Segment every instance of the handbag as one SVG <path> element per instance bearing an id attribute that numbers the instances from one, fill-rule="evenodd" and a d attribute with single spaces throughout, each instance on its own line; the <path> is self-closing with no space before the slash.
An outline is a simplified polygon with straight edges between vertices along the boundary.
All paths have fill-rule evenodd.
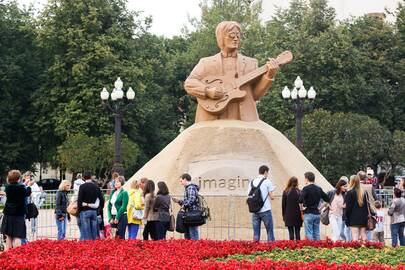
<path id="1" fill-rule="evenodd" d="M 330 221 L 329 220 L 329 210 L 330 210 L 329 206 L 325 206 L 325 207 L 321 209 L 320 218 L 321 223 L 325 225 L 329 225 Z"/>
<path id="2" fill-rule="evenodd" d="M 133 207 L 132 210 L 132 217 L 133 219 L 142 220 L 144 216 L 144 211 L 140 209 L 140 210 L 134 208 L 136 207 Z"/>
<path id="3" fill-rule="evenodd" d="M 170 222 L 169 226 L 168 231 L 173 232 L 174 232 L 176 225 L 175 217 L 174 217 L 172 209 L 172 205 L 170 203 Z"/>
<path id="4" fill-rule="evenodd" d="M 368 195 L 367 191 L 365 194 L 366 196 L 366 200 L 368 213 L 367 222 L 366 226 L 367 230 L 371 231 L 375 229 L 377 221 L 375 217 L 371 214 L 370 208 L 370 204 L 368 196 Z"/>
<path id="5" fill-rule="evenodd" d="M 184 223 L 184 213 L 186 213 L 182 210 L 179 210 L 178 215 L 177 213 L 176 224 L 176 228 L 175 228 L 178 233 L 185 233 L 186 231 L 186 227 Z"/>
<path id="6" fill-rule="evenodd" d="M 194 210 L 189 210 L 185 212 L 184 219 L 184 224 L 187 226 L 200 226 L 204 224 L 206 219 L 205 218 L 204 213 L 202 210 L 196 209 Z"/>
<path id="7" fill-rule="evenodd" d="M 77 217 L 79 213 L 78 212 L 78 208 L 77 201 L 74 201 L 70 202 L 67 208 L 67 212 L 71 215 Z"/>
<path id="8" fill-rule="evenodd" d="M 26 205 L 26 219 L 36 218 L 37 217 L 39 213 L 37 208 L 35 204 L 31 202 Z"/>

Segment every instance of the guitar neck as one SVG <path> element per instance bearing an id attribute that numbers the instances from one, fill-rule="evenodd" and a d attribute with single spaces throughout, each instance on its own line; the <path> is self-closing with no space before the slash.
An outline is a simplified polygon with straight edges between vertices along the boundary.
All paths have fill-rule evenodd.
<path id="1" fill-rule="evenodd" d="M 243 85 L 255 79 L 260 76 L 266 72 L 267 72 L 267 67 L 268 66 L 264 65 L 254 70 L 238 79 L 237 82 L 238 87 Z"/>

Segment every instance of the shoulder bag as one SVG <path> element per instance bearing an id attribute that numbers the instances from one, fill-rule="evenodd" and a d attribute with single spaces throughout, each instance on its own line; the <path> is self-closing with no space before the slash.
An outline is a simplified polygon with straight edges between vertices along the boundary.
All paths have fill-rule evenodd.
<path id="1" fill-rule="evenodd" d="M 78 212 L 78 208 L 77 201 L 73 201 L 71 202 L 70 202 L 67 208 L 67 212 L 72 216 L 73 216 L 77 217 L 79 214 Z"/>
<path id="2" fill-rule="evenodd" d="M 170 222 L 169 226 L 168 231 L 173 232 L 175 230 L 176 224 L 175 218 L 173 214 L 172 205 L 170 202 Z"/>
<path id="3" fill-rule="evenodd" d="M 368 215 L 367 222 L 366 226 L 367 230 L 371 231 L 375 229 L 376 225 L 377 222 L 375 217 L 371 214 L 370 208 L 370 204 L 367 191 L 365 193 L 366 198 L 366 202 L 368 211 Z"/>

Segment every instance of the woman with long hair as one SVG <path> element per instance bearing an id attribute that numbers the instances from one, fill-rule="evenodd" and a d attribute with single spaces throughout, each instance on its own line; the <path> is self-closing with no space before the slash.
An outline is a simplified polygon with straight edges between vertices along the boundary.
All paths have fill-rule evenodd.
<path id="1" fill-rule="evenodd" d="M 347 186 L 347 182 L 342 179 L 337 182 L 334 190 L 331 195 L 330 205 L 329 218 L 332 230 L 332 240 L 335 241 L 339 240 L 342 233 L 343 223 L 343 214 L 345 206 L 344 201 L 344 197 L 346 190 Z"/>
<path id="2" fill-rule="evenodd" d="M 67 180 L 63 180 L 60 184 L 57 192 L 55 202 L 56 200 L 55 213 L 55 217 L 57 228 L 57 240 L 61 240 L 65 239 L 67 222 L 69 220 L 70 222 L 70 217 L 67 211 L 68 202 L 69 202 L 67 194 L 69 191 L 71 187 L 71 182 Z"/>
<path id="3" fill-rule="evenodd" d="M 128 218 L 128 238 L 131 239 L 136 239 L 138 232 L 140 224 L 142 224 L 142 217 L 135 217 L 137 216 L 133 214 L 137 212 L 139 213 L 143 213 L 142 212 L 138 210 L 143 210 L 144 207 L 142 197 L 142 191 L 140 188 L 137 180 L 133 180 L 130 185 L 129 196 L 129 200 L 127 208 Z"/>
<path id="4" fill-rule="evenodd" d="M 168 188 L 165 182 L 161 181 L 157 183 L 158 189 L 153 211 L 157 217 L 157 221 L 154 224 L 154 229 L 156 236 L 155 240 L 159 240 L 166 239 L 166 233 L 169 228 L 170 224 L 170 208 L 171 202 Z"/>
<path id="5" fill-rule="evenodd" d="M 148 180 L 145 185 L 143 194 L 145 207 L 143 220 L 146 222 L 143 233 L 143 240 L 148 240 L 149 238 L 149 233 L 153 240 L 156 239 L 155 229 L 154 227 L 154 223 L 156 219 L 154 217 L 153 212 L 155 201 L 155 184 L 152 180 Z"/>
<path id="6" fill-rule="evenodd" d="M 289 240 L 300 240 L 300 230 L 303 221 L 301 215 L 301 210 L 299 204 L 299 199 L 301 192 L 298 187 L 298 179 L 294 176 L 288 180 L 287 185 L 283 193 L 282 198 L 282 214 L 285 225 L 288 229 L 289 235 Z"/>
<path id="7" fill-rule="evenodd" d="M 366 194 L 363 190 L 360 184 L 360 179 L 358 175 L 351 175 L 349 185 L 349 190 L 346 194 L 346 222 L 347 226 L 351 228 L 352 236 L 352 240 L 356 241 L 360 239 L 366 241 L 367 239 L 366 230 L 368 214 L 368 210 L 367 203 Z"/>

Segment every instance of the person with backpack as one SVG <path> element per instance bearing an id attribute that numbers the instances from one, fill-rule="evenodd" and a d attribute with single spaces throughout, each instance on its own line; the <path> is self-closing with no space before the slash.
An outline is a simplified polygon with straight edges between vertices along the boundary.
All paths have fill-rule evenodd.
<path id="1" fill-rule="evenodd" d="M 186 212 L 193 210 L 199 210 L 200 206 L 198 196 L 199 186 L 195 184 L 191 183 L 191 176 L 185 172 L 180 178 L 180 183 L 184 186 L 185 190 L 184 195 L 184 200 L 179 200 L 172 197 L 172 199 L 175 203 L 179 203 L 180 206 L 183 207 Z M 185 239 L 195 240 L 199 240 L 198 226 L 186 226 Z"/>
<path id="2" fill-rule="evenodd" d="M 275 188 L 270 179 L 268 179 L 269 169 L 266 165 L 262 165 L 259 169 L 259 175 L 249 183 L 248 190 L 248 197 L 247 202 L 249 209 L 252 214 L 253 238 L 254 241 L 260 241 L 260 233 L 261 223 L 263 220 L 267 233 L 267 241 L 273 241 L 275 240 L 273 228 L 273 221 L 271 209 L 271 205 L 270 201 L 274 199 L 273 193 Z"/>

